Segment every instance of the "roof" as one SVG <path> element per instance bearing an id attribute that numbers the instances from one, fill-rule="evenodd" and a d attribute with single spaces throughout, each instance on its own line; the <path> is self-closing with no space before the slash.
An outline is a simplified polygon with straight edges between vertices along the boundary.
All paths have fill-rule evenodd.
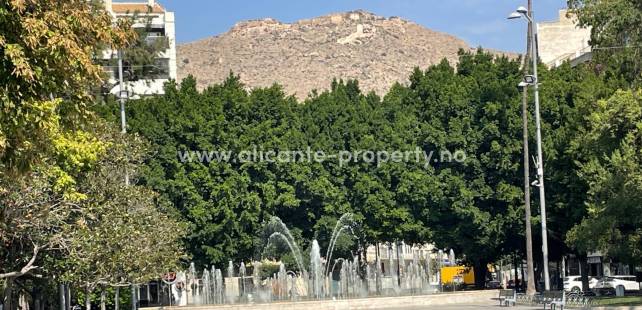
<path id="1" fill-rule="evenodd" d="M 154 13 L 164 13 L 165 9 L 157 3 L 155 3 L 151 11 L 149 11 L 149 6 L 145 3 L 133 3 L 117 2 L 113 2 L 112 5 L 112 11 L 115 13 L 133 13 L 137 12 L 141 13 L 145 13 L 149 12 Z"/>

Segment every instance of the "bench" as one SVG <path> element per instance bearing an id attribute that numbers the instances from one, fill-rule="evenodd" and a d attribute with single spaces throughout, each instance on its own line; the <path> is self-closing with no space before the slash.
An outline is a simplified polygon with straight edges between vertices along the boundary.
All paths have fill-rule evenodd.
<path id="1" fill-rule="evenodd" d="M 499 298 L 500 306 L 504 306 L 502 305 L 508 306 L 512 303 L 514 307 L 516 303 L 516 291 L 513 289 L 501 289 L 499 292 Z"/>
<path id="2" fill-rule="evenodd" d="M 543 303 L 545 309 L 547 309 L 547 305 L 550 305 L 550 309 L 557 309 L 559 305 L 560 310 L 564 309 L 566 302 L 566 296 L 565 291 L 546 291 L 542 293 L 541 299 L 541 303 Z"/>

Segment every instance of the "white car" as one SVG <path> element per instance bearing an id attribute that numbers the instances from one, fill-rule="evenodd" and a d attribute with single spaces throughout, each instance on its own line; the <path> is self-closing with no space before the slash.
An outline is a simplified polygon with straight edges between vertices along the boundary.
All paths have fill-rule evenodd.
<path id="1" fill-rule="evenodd" d="M 617 288 L 621 286 L 626 291 L 640 291 L 640 283 L 636 282 L 636 277 L 631 275 L 618 275 L 616 276 L 608 276 L 599 281 L 598 282 L 594 289 L 600 294 L 607 293 L 614 293 Z"/>
<path id="2" fill-rule="evenodd" d="M 564 278 L 564 290 L 568 292 L 571 292 L 578 293 L 582 291 L 582 281 L 581 276 L 569 276 Z M 597 284 L 599 281 L 597 278 L 593 277 L 589 277 L 589 289 L 593 289 Z"/>

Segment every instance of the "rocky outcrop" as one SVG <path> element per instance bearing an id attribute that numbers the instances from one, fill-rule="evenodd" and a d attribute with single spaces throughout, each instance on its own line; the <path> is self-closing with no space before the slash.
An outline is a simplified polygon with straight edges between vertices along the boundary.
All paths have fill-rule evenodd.
<path id="1" fill-rule="evenodd" d="M 312 89 L 322 90 L 328 88 L 333 77 L 346 79 L 351 78 L 358 79 L 362 89 L 384 94 L 394 82 L 406 82 L 413 67 L 425 68 L 446 58 L 454 64 L 459 49 L 470 49 L 466 42 L 451 35 L 430 30 L 415 23 L 395 17 L 386 18 L 362 11 L 355 11 L 324 16 L 292 23 L 283 23 L 271 18 L 241 22 L 223 34 L 178 46 L 178 74 L 180 79 L 190 74 L 196 77 L 201 88 L 222 81 L 231 71 L 240 75 L 242 81 L 250 87 L 267 86 L 277 83 L 282 84 L 286 92 L 304 99 Z"/>

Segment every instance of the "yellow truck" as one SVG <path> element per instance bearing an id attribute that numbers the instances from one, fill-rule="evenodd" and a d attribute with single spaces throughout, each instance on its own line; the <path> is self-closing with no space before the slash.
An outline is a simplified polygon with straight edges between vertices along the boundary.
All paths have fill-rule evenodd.
<path id="1" fill-rule="evenodd" d="M 460 266 L 450 266 L 446 267 L 441 267 L 441 284 L 450 284 L 456 282 L 462 285 L 466 286 L 475 284 L 474 271 L 472 267 Z"/>

